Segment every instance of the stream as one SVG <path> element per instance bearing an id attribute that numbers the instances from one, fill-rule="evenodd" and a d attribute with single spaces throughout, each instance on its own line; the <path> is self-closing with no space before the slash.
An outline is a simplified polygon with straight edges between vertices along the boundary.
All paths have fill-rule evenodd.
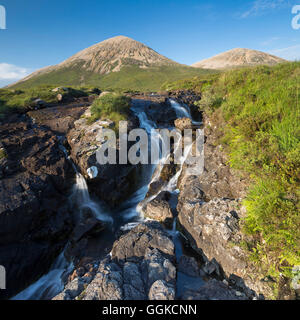
<path id="1" fill-rule="evenodd" d="M 108 226 L 103 230 L 99 236 L 90 240 L 88 250 L 87 255 L 94 256 L 98 259 L 104 258 L 108 253 L 106 249 L 110 247 L 116 239 L 116 235 L 119 230 L 125 231 L 133 228 L 138 224 L 145 221 L 142 212 L 142 208 L 162 191 L 168 191 L 173 194 L 175 199 L 178 197 L 177 182 L 183 169 L 183 165 L 192 148 L 187 148 L 180 160 L 179 170 L 176 173 L 156 194 L 146 197 L 150 185 L 159 179 L 162 170 L 170 155 L 162 155 L 161 137 L 159 133 L 153 136 L 153 129 L 157 129 L 157 124 L 148 118 L 145 110 L 146 106 L 144 102 L 135 100 L 131 109 L 138 118 L 140 123 L 140 127 L 147 131 L 149 137 L 159 150 L 159 158 L 156 165 L 151 164 L 142 166 L 141 186 L 129 199 L 116 209 L 110 209 L 97 199 L 92 199 L 89 194 L 87 182 L 72 162 L 76 175 L 76 183 L 74 186 L 72 195 L 70 197 L 71 201 L 76 202 L 78 211 L 76 214 L 80 216 L 82 210 L 88 208 L 98 220 L 105 222 Z M 57 258 L 48 272 L 37 281 L 11 299 L 14 300 L 47 300 L 51 299 L 64 289 L 63 278 L 72 271 L 74 267 L 72 262 L 67 261 L 63 251 Z M 198 287 L 203 284 L 203 279 L 190 277 L 180 272 L 177 272 L 177 296 L 180 296 L 185 284 L 193 285 Z M 182 243 L 182 236 L 176 229 L 176 219 L 175 217 L 172 230 L 167 230 L 171 236 L 175 245 L 176 259 L 178 260 L 184 252 L 184 247 Z M 170 100 L 171 106 L 175 111 L 178 118 L 192 118 L 189 108 L 181 105 L 174 100 Z M 181 147 L 181 142 L 173 148 Z M 66 157 L 71 160 L 65 150 Z M 176 208 L 176 200 L 173 205 Z M 192 123 L 199 124 L 197 121 Z"/>

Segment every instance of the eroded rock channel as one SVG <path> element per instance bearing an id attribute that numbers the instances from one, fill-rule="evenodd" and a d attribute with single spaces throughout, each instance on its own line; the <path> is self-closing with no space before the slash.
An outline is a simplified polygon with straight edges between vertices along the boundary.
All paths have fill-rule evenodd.
<path id="1" fill-rule="evenodd" d="M 71 300 L 142 299 L 164 300 L 181 299 L 258 299 L 269 293 L 268 289 L 249 266 L 242 250 L 238 245 L 240 239 L 239 222 L 244 212 L 239 200 L 244 196 L 246 182 L 232 173 L 226 164 L 226 157 L 214 143 L 213 128 L 205 129 L 205 170 L 201 176 L 191 176 L 186 174 L 187 167 L 183 160 L 181 165 L 165 164 L 166 158 L 160 158 L 158 165 L 98 165 L 95 153 L 103 141 L 99 138 L 99 129 L 111 126 L 110 120 L 88 124 L 87 117 L 91 101 L 87 100 L 76 104 L 34 111 L 26 115 L 14 116 L 0 128 L 1 146 L 8 156 L 0 160 L 0 263 L 8 269 L 8 289 L 2 298 Z M 175 126 L 181 130 L 199 125 L 202 118 L 193 102 L 201 98 L 190 92 L 174 92 L 167 95 L 133 95 L 129 129 L 142 127 L 150 134 L 152 128 L 171 128 Z M 204 117 L 204 125 L 210 120 Z"/>

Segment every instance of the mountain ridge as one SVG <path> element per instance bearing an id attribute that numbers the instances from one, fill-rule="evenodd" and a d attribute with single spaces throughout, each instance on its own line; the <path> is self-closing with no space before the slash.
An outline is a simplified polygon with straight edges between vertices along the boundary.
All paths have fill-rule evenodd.
<path id="1" fill-rule="evenodd" d="M 102 89 L 117 89 L 154 91 L 159 90 L 164 83 L 170 81 L 182 80 L 209 73 L 217 72 L 218 69 L 225 69 L 235 67 L 263 64 L 271 65 L 286 61 L 282 59 L 256 50 L 236 48 L 228 51 L 190 66 L 178 63 L 164 56 L 142 43 L 125 36 L 116 36 L 95 44 L 78 52 L 67 59 L 56 65 L 42 68 L 15 83 L 11 84 L 6 88 L 13 88 L 24 89 L 36 86 L 45 85 L 74 86 L 96 86 Z"/>
<path id="2" fill-rule="evenodd" d="M 192 64 L 193 67 L 198 68 L 215 69 L 213 70 L 223 69 L 234 68 L 246 66 L 267 65 L 274 65 L 278 63 L 286 62 L 286 60 L 264 52 L 256 50 L 243 48 L 236 48 L 225 52 L 223 52 L 207 59 L 202 60 L 196 63 Z"/>
<path id="3" fill-rule="evenodd" d="M 43 85 L 72 86 L 96 86 L 102 89 L 114 89 L 137 90 L 155 91 L 159 90 L 164 82 L 174 80 L 185 79 L 205 73 L 210 73 L 210 70 L 196 69 L 192 67 L 178 63 L 164 56 L 142 43 L 125 36 L 117 36 L 98 43 L 78 52 L 57 65 L 46 67 L 36 71 L 25 78 L 9 86 L 10 88 L 23 89 Z"/>
<path id="4" fill-rule="evenodd" d="M 13 86 L 26 81 L 34 77 L 43 75 L 54 71 L 58 71 L 64 68 L 72 67 L 80 65 L 81 68 L 86 71 L 102 75 L 112 72 L 119 72 L 123 66 L 136 65 L 140 68 L 148 68 L 152 66 L 178 66 L 180 64 L 160 54 L 154 50 L 140 42 L 125 36 L 116 36 L 95 44 L 87 48 L 82 50 L 56 65 L 46 67 L 42 68 L 13 84 L 11 85 Z"/>

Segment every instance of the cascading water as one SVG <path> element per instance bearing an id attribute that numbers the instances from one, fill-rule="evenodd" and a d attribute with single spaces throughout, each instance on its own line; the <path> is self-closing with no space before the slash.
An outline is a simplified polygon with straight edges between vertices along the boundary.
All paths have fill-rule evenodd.
<path id="1" fill-rule="evenodd" d="M 137 103 L 131 109 L 139 119 L 141 128 L 145 129 L 151 139 L 149 145 L 155 146 L 159 151 L 158 158 L 156 164 L 144 165 L 142 169 L 142 178 L 141 187 L 125 202 L 118 208 L 108 214 L 99 203 L 91 199 L 85 178 L 78 172 L 76 167 L 70 158 L 66 150 L 62 147 L 67 159 L 70 161 L 76 173 L 76 180 L 71 197 L 71 202 L 77 206 L 79 212 L 89 211 L 98 219 L 107 222 L 113 222 L 113 230 L 129 230 L 133 228 L 144 220 L 140 213 L 143 206 L 157 196 L 159 192 L 166 190 L 175 194 L 179 192 L 176 189 L 177 181 L 182 171 L 184 163 L 190 151 L 188 147 L 180 161 L 180 167 L 176 174 L 171 178 L 168 184 L 161 189 L 158 193 L 147 198 L 146 197 L 150 184 L 158 180 L 161 174 L 163 168 L 170 156 L 162 154 L 162 146 L 163 140 L 159 132 L 155 131 L 157 127 L 156 123 L 148 118 L 145 109 L 145 105 Z M 32 299 L 36 300 L 43 299 L 51 299 L 63 289 L 63 285 L 62 276 L 72 271 L 74 265 L 66 261 L 63 251 L 53 265 L 48 274 L 42 276 L 39 280 L 11 299 L 20 300 L 25 300 Z M 191 118 L 190 111 L 173 100 L 170 100 L 171 105 L 175 110 L 178 118 L 186 117 Z M 174 219 L 174 226 L 171 232 L 176 248 L 176 255 L 181 255 L 182 250 L 179 238 L 179 234 L 176 230 L 176 219 Z M 112 230 L 104 230 L 101 235 L 102 236 L 97 243 L 97 247 L 101 247 L 101 242 L 105 240 L 110 243 L 114 243 L 115 237 Z M 181 146 L 181 141 L 173 147 L 175 150 Z M 115 216 L 113 220 L 111 216 Z"/>
<path id="2" fill-rule="evenodd" d="M 170 99 L 171 106 L 173 107 L 175 111 L 178 118 L 190 118 L 191 120 L 191 115 L 190 110 L 188 110 L 184 107 L 174 100 Z"/>
<path id="3" fill-rule="evenodd" d="M 71 272 L 73 268 L 73 264 L 68 262 L 66 259 L 63 251 L 58 257 L 51 267 L 49 273 L 41 277 L 38 281 L 34 283 L 17 295 L 10 300 L 42 300 L 50 298 L 50 299 L 56 295 L 63 290 L 64 286 L 62 279 L 63 275 Z"/>
<path id="4" fill-rule="evenodd" d="M 85 178 L 78 171 L 76 174 L 76 183 L 73 189 L 73 193 L 71 196 L 71 200 L 75 199 L 73 200 L 76 202 L 82 217 L 82 211 L 84 210 L 88 210 L 92 213 L 95 218 L 104 222 L 108 222 L 113 223 L 113 219 L 110 215 L 104 214 L 104 209 L 100 207 L 100 204 L 92 200 L 89 193 L 87 184 Z"/>
<path id="5" fill-rule="evenodd" d="M 14 300 L 37 300 L 50 299 L 63 290 L 64 286 L 62 279 L 63 275 L 72 271 L 74 267 L 72 262 L 68 262 L 65 257 L 64 250 L 55 261 L 51 267 L 49 272 L 27 288 L 11 299 Z M 87 210 L 92 213 L 95 218 L 104 222 L 113 223 L 113 219 L 108 214 L 104 214 L 103 210 L 99 204 L 91 199 L 89 193 L 87 184 L 85 179 L 78 171 L 74 163 L 70 158 L 66 149 L 61 144 L 60 148 L 64 152 L 65 156 L 70 162 L 76 174 L 76 183 L 73 188 L 73 192 L 70 198 L 71 202 L 75 203 L 79 210 L 79 219 L 82 219 L 82 210 Z"/>

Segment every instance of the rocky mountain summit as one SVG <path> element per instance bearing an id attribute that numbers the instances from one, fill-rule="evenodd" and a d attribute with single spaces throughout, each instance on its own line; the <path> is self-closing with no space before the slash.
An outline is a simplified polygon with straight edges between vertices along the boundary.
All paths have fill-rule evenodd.
<path id="1" fill-rule="evenodd" d="M 152 49 L 142 43 L 125 36 L 116 36 L 118 37 L 111 38 L 99 43 L 76 54 L 56 67 L 60 68 L 68 66 L 72 64 L 83 63 L 82 67 L 87 70 L 102 74 L 119 71 L 125 65 L 137 65 L 141 68 L 146 68 L 150 66 L 154 66 L 175 64 L 177 63 L 161 55 Z"/>
<path id="2" fill-rule="evenodd" d="M 102 75 L 103 74 L 107 74 L 111 72 L 119 72 L 123 66 L 130 65 L 137 65 L 141 68 L 146 68 L 151 66 L 176 65 L 177 63 L 161 55 L 152 49 L 145 45 L 128 37 L 122 36 L 117 36 L 103 41 L 79 52 L 56 66 L 52 66 L 41 69 L 20 81 L 25 81 L 33 77 L 54 71 L 62 70 L 65 68 L 74 68 L 80 66 L 81 69 Z"/>
<path id="3" fill-rule="evenodd" d="M 203 60 L 192 65 L 192 66 L 197 68 L 216 69 L 227 69 L 241 67 L 261 65 L 274 65 L 280 63 L 286 62 L 286 60 L 260 51 L 242 48 L 236 48 L 223 53 L 221 53 L 213 57 Z"/>
<path id="4" fill-rule="evenodd" d="M 34 72 L 11 86 L 17 86 L 27 82 L 28 80 L 43 79 L 49 75 L 61 77 L 70 71 L 75 72 L 83 82 L 85 77 L 106 75 L 110 73 L 119 72 L 124 67 L 128 67 L 135 66 L 141 69 L 146 69 L 152 67 L 161 67 L 165 66 L 174 67 L 178 67 L 182 65 L 169 59 L 150 48 L 142 43 L 125 36 L 116 36 L 96 44 L 77 53 L 66 60 L 56 65 L 43 68 Z"/>

